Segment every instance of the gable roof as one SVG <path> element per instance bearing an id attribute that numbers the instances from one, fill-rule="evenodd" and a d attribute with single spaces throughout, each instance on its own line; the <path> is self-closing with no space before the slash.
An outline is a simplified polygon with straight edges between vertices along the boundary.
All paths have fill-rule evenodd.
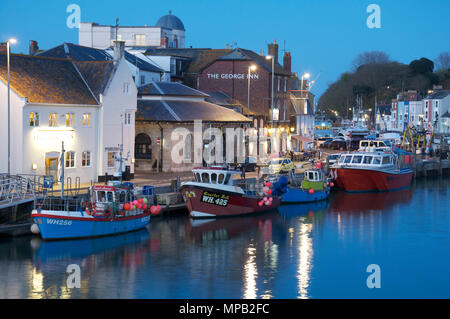
<path id="1" fill-rule="evenodd" d="M 20 96 L 28 99 L 28 102 L 35 103 L 68 104 L 98 105 L 97 101 L 73 62 L 67 59 L 41 57 L 16 54 L 10 54 L 10 87 Z M 0 79 L 7 83 L 7 63 L 5 54 L 0 54 Z"/>
<path id="2" fill-rule="evenodd" d="M 160 95 L 171 96 L 180 96 L 203 97 L 208 97 L 208 95 L 202 92 L 177 82 L 152 82 L 148 84 L 138 88 L 138 95 L 155 95 L 162 96 Z"/>
<path id="3" fill-rule="evenodd" d="M 153 100 L 138 99 L 137 106 L 136 119 L 146 121 L 169 122 L 191 122 L 195 120 L 200 120 L 210 122 L 240 122 L 242 123 L 251 122 L 251 120 L 239 113 L 225 107 L 220 106 L 205 101 Z"/>
<path id="4" fill-rule="evenodd" d="M 439 90 L 425 97 L 425 99 L 442 99 L 450 95 L 450 90 Z"/>
<path id="5" fill-rule="evenodd" d="M 94 95 L 99 101 L 100 97 L 100 94 L 104 92 L 109 81 L 114 72 L 115 68 L 113 61 L 73 61 L 79 71 Z"/>
<path id="6" fill-rule="evenodd" d="M 114 58 L 112 54 L 113 50 L 112 48 L 105 50 L 68 43 L 63 43 L 63 44 L 42 52 L 37 53 L 37 55 L 41 56 L 65 58 L 71 59 L 77 61 L 112 61 Z M 127 61 L 141 70 L 146 71 L 160 73 L 165 72 L 160 68 L 132 54 L 125 50 L 124 56 Z"/>

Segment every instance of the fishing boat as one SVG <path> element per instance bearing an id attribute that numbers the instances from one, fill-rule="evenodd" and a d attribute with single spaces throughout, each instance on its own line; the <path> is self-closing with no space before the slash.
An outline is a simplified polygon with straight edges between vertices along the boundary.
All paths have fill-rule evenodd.
<path id="1" fill-rule="evenodd" d="M 392 152 L 387 152 L 376 151 L 372 152 L 359 152 L 344 154 L 341 155 L 337 163 L 332 166 L 329 174 L 335 179 L 338 186 L 349 192 L 393 191 L 409 187 L 411 183 L 413 173 L 408 164 L 410 159 L 409 155 L 399 155 Z"/>
<path id="2" fill-rule="evenodd" d="M 118 234 L 132 231 L 143 228 L 149 223 L 150 219 L 151 213 L 147 198 L 134 196 L 130 188 L 121 184 L 115 185 L 93 186 L 90 191 L 90 195 L 88 199 L 82 198 L 59 198 L 57 197 L 44 199 L 32 212 L 31 216 L 39 229 L 39 233 L 44 240 L 95 237 Z"/>
<path id="3" fill-rule="evenodd" d="M 43 240 L 67 239 L 104 236 L 128 232 L 143 228 L 149 223 L 151 214 L 158 214 L 162 207 L 150 205 L 152 198 L 138 193 L 130 183 L 122 184 L 121 179 L 121 170 L 116 174 L 119 179 L 114 181 L 109 181 L 107 185 L 92 185 L 87 196 L 68 197 L 64 195 L 64 165 L 61 165 L 61 197 L 46 197 L 38 202 L 36 206 L 32 211 L 31 216 L 35 223 L 31 229 L 33 233 L 40 233 Z M 62 145 L 61 163 L 64 163 L 64 143 Z M 119 160 L 122 164 L 121 154 Z"/>
<path id="4" fill-rule="evenodd" d="M 287 187 L 287 191 L 282 195 L 282 203 L 305 203 L 319 201 L 323 200 L 328 198 L 330 191 L 329 184 L 322 170 L 318 169 L 309 169 L 304 172 L 304 176 L 303 180 L 299 180 L 294 174 L 290 174 L 289 183 Z"/>
<path id="5" fill-rule="evenodd" d="M 212 218 L 230 216 L 245 215 L 253 213 L 258 213 L 272 210 L 276 208 L 280 205 L 280 197 L 273 187 L 273 183 L 267 182 L 264 184 L 256 181 L 242 180 L 237 184 L 234 183 L 233 176 L 242 172 L 222 167 L 201 167 L 193 169 L 194 180 L 183 183 L 180 189 L 189 211 L 192 218 Z"/>

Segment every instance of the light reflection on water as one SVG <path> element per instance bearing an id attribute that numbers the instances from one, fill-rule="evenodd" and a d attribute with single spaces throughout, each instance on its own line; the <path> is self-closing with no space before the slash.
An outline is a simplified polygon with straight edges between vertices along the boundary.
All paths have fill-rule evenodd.
<path id="1" fill-rule="evenodd" d="M 193 221 L 184 216 L 152 220 L 148 229 L 118 236 L 94 239 L 44 242 L 35 236 L 0 240 L 0 298 L 411 298 L 449 298 L 450 274 L 450 199 L 448 195 L 449 179 L 418 182 L 413 188 L 397 192 L 373 194 L 351 194 L 339 192 L 326 201 L 314 204 L 281 206 L 278 211 L 249 217 Z M 377 291 L 366 288 L 366 266 L 372 263 L 381 264 L 383 287 Z M 81 268 L 81 289 L 66 287 L 67 274 L 66 269 L 69 264 L 78 264 Z"/>

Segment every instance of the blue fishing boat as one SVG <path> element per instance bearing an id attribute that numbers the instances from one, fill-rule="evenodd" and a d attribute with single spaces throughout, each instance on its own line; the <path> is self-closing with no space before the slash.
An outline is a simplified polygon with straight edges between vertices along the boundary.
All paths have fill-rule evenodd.
<path id="1" fill-rule="evenodd" d="M 287 191 L 282 195 L 282 200 L 281 202 L 286 204 L 291 203 L 304 203 L 320 201 L 328 198 L 330 192 L 330 188 L 322 171 L 318 169 L 311 169 L 305 171 L 303 180 L 300 180 L 292 174 L 290 176 L 290 182 L 287 187 Z"/>
<path id="2" fill-rule="evenodd" d="M 89 202 L 82 198 L 48 198 L 39 204 L 37 208 L 33 210 L 31 216 L 39 229 L 39 233 L 44 240 L 61 239 L 68 239 L 111 235 L 128 232 L 144 228 L 150 221 L 151 212 L 143 198 L 133 199 L 129 188 L 122 185 L 115 186 L 93 186 L 91 190 L 91 194 Z"/>
<path id="3" fill-rule="evenodd" d="M 134 190 L 132 185 L 121 184 L 121 170 L 114 174 L 119 180 L 110 181 L 108 185 L 91 186 L 88 196 L 69 197 L 64 195 L 64 165 L 61 165 L 61 197 L 46 197 L 36 205 L 32 212 L 31 216 L 35 223 L 31 229 L 33 233 L 40 233 L 43 240 L 69 239 L 113 235 L 137 230 L 146 227 L 150 221 L 150 215 L 159 213 L 160 207 L 150 205 L 152 199 Z M 119 167 L 123 166 L 122 145 L 120 149 Z M 60 163 L 64 163 L 64 143 L 63 141 Z"/>

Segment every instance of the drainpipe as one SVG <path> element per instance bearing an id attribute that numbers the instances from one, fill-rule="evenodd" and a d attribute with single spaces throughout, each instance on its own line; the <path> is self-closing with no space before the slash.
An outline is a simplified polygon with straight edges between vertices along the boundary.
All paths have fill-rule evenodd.
<path id="1" fill-rule="evenodd" d="M 160 128 L 160 156 L 159 171 L 162 172 L 163 158 L 163 129 L 159 122 L 157 123 Z"/>

